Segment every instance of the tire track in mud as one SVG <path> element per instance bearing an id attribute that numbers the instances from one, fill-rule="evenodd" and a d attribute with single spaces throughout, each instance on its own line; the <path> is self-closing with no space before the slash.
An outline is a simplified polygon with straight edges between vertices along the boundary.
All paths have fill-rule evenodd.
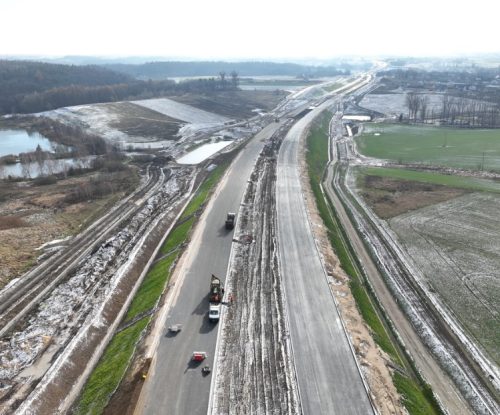
<path id="1" fill-rule="evenodd" d="M 0 395 L 0 413 L 7 413 L 12 407 L 20 404 L 32 389 L 34 397 L 44 379 L 49 377 L 53 368 L 66 362 L 77 370 L 76 377 L 88 361 L 76 361 L 80 358 L 71 352 L 73 347 L 86 349 L 81 354 L 91 353 L 93 342 L 100 340 L 99 336 L 91 334 L 85 338 L 87 344 L 80 347 L 77 337 L 94 323 L 105 331 L 129 291 L 143 260 L 155 239 L 160 237 L 161 229 L 170 222 L 173 211 L 184 199 L 192 181 L 191 174 L 179 170 L 171 175 L 168 180 L 154 181 L 135 196 L 142 196 L 139 204 L 128 202 L 125 209 L 120 209 L 110 218 L 116 225 L 103 230 L 110 222 L 105 221 L 94 229 L 102 234 L 95 237 L 94 244 L 100 244 L 99 248 L 87 253 L 90 249 L 78 244 L 84 256 L 73 269 L 68 271 L 69 277 L 54 288 L 24 321 L 20 323 L 8 341 L 0 340 L 0 381 L 3 385 Z M 52 402 L 42 402 L 35 413 L 53 413 Z M 98 315 L 101 304 L 116 310 L 108 314 Z M 102 238 L 112 232 L 114 236 L 102 243 Z M 112 294 L 114 301 L 108 300 Z M 28 345 L 29 353 L 24 350 Z"/>
<path id="2" fill-rule="evenodd" d="M 228 289 L 230 301 L 224 318 L 215 392 L 213 414 L 300 414 L 300 408 L 293 365 L 289 352 L 283 293 L 278 267 L 276 239 L 275 192 L 276 166 L 275 152 L 280 143 L 276 139 L 268 144 L 261 155 L 249 182 L 240 212 L 232 261 L 228 281 Z"/>

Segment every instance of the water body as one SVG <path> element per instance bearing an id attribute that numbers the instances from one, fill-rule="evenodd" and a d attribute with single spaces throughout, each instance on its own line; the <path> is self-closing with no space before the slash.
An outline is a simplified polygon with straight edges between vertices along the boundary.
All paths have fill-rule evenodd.
<path id="1" fill-rule="evenodd" d="M 245 90 L 257 90 L 268 91 L 283 90 L 289 92 L 295 92 L 300 90 L 304 88 L 304 85 L 296 85 L 280 84 L 270 85 L 272 84 L 267 85 L 251 84 L 244 84 L 239 86 L 240 89 Z"/>
<path id="2" fill-rule="evenodd" d="M 0 157 L 11 154 L 16 155 L 25 152 L 34 152 L 39 144 L 41 149 L 47 151 L 53 151 L 53 144 L 44 136 L 38 133 L 29 133 L 25 130 L 0 130 Z"/>
<path id="3" fill-rule="evenodd" d="M 9 176 L 14 177 L 35 178 L 41 175 L 47 175 L 60 173 L 66 171 L 71 167 L 78 168 L 89 168 L 95 156 L 87 156 L 77 160 L 71 159 L 46 160 L 41 171 L 40 166 L 36 163 L 28 163 L 23 170 L 21 163 L 10 164 L 0 167 L 0 179 L 8 178 Z"/>

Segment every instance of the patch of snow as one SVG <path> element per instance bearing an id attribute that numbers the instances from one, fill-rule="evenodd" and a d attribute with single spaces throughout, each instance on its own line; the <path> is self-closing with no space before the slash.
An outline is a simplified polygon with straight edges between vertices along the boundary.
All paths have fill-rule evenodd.
<path id="1" fill-rule="evenodd" d="M 71 235 L 67 237 L 62 239 L 57 239 L 47 242 L 43 244 L 34 250 L 41 250 L 47 247 L 54 245 L 60 244 L 65 242 L 71 239 L 72 237 Z"/>
<path id="2" fill-rule="evenodd" d="M 341 118 L 344 120 L 364 121 L 369 121 L 371 120 L 371 116 L 367 115 L 345 115 Z"/>
<path id="3" fill-rule="evenodd" d="M 177 163 L 182 164 L 198 164 L 232 143 L 232 141 L 221 141 L 219 142 L 206 144 L 194 150 L 189 153 L 178 159 L 177 158 Z"/>
<path id="4" fill-rule="evenodd" d="M 134 101 L 134 103 L 168 116 L 174 118 L 193 124 L 222 124 L 229 121 L 229 118 L 202 110 L 189 105 L 183 104 L 167 98 L 156 98 L 146 100 Z"/>

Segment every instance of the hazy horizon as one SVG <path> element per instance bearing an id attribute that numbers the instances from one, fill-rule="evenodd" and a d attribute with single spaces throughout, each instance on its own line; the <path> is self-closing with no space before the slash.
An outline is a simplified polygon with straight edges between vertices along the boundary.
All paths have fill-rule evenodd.
<path id="1" fill-rule="evenodd" d="M 257 0 L 247 4 L 224 0 L 207 3 L 190 0 L 177 3 L 167 3 L 155 0 L 131 1 L 76 1 L 50 0 L 43 2 L 32 0 L 0 0 L 0 13 L 3 18 L 0 35 L 5 40 L 0 46 L 0 55 L 18 56 L 61 57 L 71 56 L 104 58 L 161 57 L 179 60 L 221 60 L 326 61 L 340 58 L 389 56 L 420 57 L 451 57 L 500 53 L 500 47 L 496 40 L 496 22 L 500 5 L 490 0 L 477 0 L 474 4 L 460 5 L 448 0 L 438 1 L 425 0 L 405 8 L 399 0 L 382 0 L 375 2 L 361 0 L 348 4 L 327 4 L 318 0 L 312 0 L 300 6 L 281 1 L 269 2 Z"/>

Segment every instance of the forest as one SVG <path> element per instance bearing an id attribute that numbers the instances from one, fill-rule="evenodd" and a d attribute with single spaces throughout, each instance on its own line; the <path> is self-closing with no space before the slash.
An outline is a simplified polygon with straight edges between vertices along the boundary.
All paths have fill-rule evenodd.
<path id="1" fill-rule="evenodd" d="M 233 71 L 226 77 L 225 71 L 217 72 L 217 77 L 206 79 L 193 80 L 176 83 L 170 80 L 146 81 L 137 80 L 130 76 L 92 65 L 84 66 L 52 64 L 36 62 L 0 60 L 0 114 L 31 113 L 40 112 L 67 106 L 135 99 L 143 99 L 161 96 L 165 96 L 194 91 L 201 92 L 206 92 L 237 89 L 239 80 L 237 72 Z"/>
<path id="2" fill-rule="evenodd" d="M 305 77 L 309 78 L 314 77 L 345 75 L 350 74 L 352 68 L 351 65 L 344 63 L 338 65 L 338 67 L 330 66 L 310 66 L 291 63 L 257 62 L 205 62 L 201 61 L 197 62 L 182 62 L 171 61 L 167 62 L 153 62 L 142 64 L 108 64 L 103 66 L 115 71 L 132 76 L 139 79 L 165 79 L 171 77 L 184 77 L 209 76 L 223 72 L 229 73 L 233 71 L 237 72 L 241 76 L 282 76 Z"/>

